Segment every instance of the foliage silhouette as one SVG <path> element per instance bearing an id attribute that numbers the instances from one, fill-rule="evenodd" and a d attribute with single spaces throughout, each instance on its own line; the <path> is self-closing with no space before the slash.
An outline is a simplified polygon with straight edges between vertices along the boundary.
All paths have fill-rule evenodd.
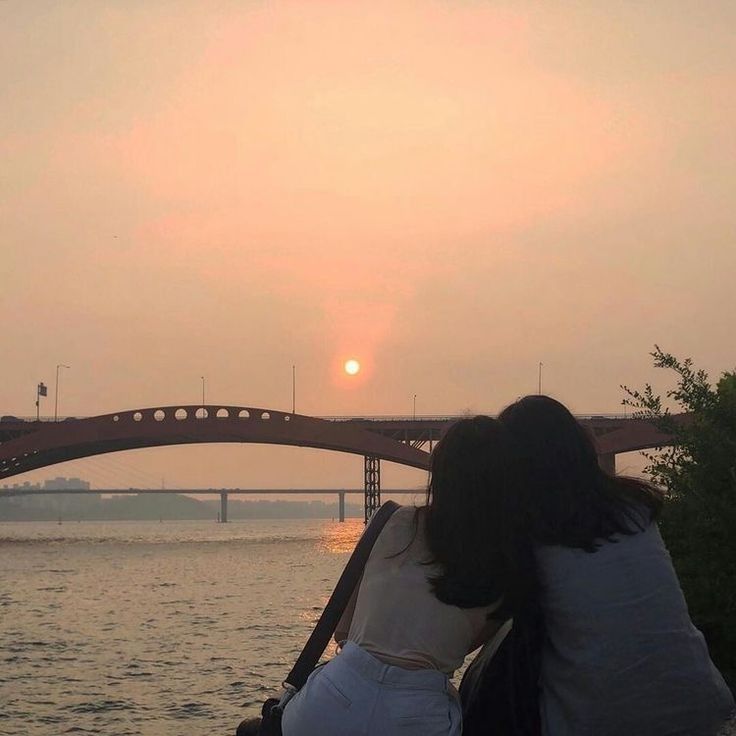
<path id="1" fill-rule="evenodd" d="M 642 390 L 621 386 L 627 395 L 622 403 L 633 408 L 635 417 L 649 421 L 675 438 L 675 445 L 643 454 L 649 460 L 645 471 L 665 490 L 666 500 L 660 523 L 661 529 L 683 589 L 693 621 L 705 636 L 713 659 L 726 678 L 732 690 L 736 687 L 736 536 L 736 372 L 725 372 L 714 387 L 704 370 L 694 368 L 690 358 L 681 361 L 654 345 L 654 367 L 668 369 L 676 373 L 676 386 L 666 392 L 666 402 L 647 383 Z M 686 413 L 684 421 L 676 421 L 666 404 L 674 403 L 680 411 Z"/>

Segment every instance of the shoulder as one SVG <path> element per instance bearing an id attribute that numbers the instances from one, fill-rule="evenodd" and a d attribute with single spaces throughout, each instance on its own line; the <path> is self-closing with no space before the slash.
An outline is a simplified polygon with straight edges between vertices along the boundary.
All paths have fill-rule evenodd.
<path id="1" fill-rule="evenodd" d="M 417 516 L 421 512 L 421 508 L 412 506 L 400 506 L 394 513 L 392 518 L 396 520 L 399 523 L 405 524 L 414 523 Z"/>
<path id="2" fill-rule="evenodd" d="M 399 506 L 386 521 L 386 528 L 391 527 L 398 527 L 412 525 L 418 523 L 418 515 L 421 509 L 413 506 Z M 376 517 L 375 512 L 368 523 L 369 528 L 372 525 Z"/>
<path id="3" fill-rule="evenodd" d="M 643 548 L 664 546 L 656 521 L 646 523 L 642 528 L 633 529 L 631 534 L 615 534 L 612 538 L 597 540 L 597 548 L 593 551 L 588 551 L 579 547 L 572 547 L 560 545 L 540 545 L 535 548 L 535 553 L 538 563 L 542 564 L 562 560 L 571 560 L 588 562 L 594 564 L 610 555 L 615 556 L 637 554 L 637 551 Z"/>
<path id="4" fill-rule="evenodd" d="M 422 537 L 421 526 L 421 509 L 411 506 L 400 506 L 387 521 L 378 538 L 375 548 L 380 555 L 399 554 L 403 551 L 407 551 L 409 547 L 414 547 L 413 542 Z"/>

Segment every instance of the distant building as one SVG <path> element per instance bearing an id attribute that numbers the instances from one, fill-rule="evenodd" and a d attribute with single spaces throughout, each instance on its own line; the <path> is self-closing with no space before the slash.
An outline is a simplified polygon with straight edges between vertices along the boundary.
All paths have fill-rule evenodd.
<path id="1" fill-rule="evenodd" d="M 57 477 L 43 482 L 43 484 L 27 482 L 17 483 L 10 485 L 5 483 L 2 487 L 3 490 L 48 490 L 52 491 L 75 490 L 90 490 L 90 482 L 75 477 L 73 478 Z"/>
<path id="2" fill-rule="evenodd" d="M 27 481 L 19 485 L 18 483 L 12 485 L 4 484 L 3 487 L 4 490 L 41 490 L 41 483 L 31 483 Z"/>
<path id="3" fill-rule="evenodd" d="M 79 478 L 74 478 L 56 477 L 56 478 L 44 481 L 43 490 L 52 490 L 56 491 L 71 490 L 90 490 L 90 483 Z"/>

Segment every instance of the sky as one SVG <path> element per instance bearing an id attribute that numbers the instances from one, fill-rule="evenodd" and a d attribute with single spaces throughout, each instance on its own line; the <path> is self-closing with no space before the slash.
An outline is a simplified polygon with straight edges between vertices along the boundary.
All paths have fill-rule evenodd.
<path id="1" fill-rule="evenodd" d="M 539 2 L 476 0 L 265 1 L 106 0 L 5 0 L 0 3 L 0 316 L 3 338 L 0 414 L 32 416 L 38 380 L 51 387 L 41 413 L 53 414 L 56 365 L 62 363 L 59 414 L 77 416 L 201 401 L 203 375 L 209 402 L 289 410 L 292 398 L 292 366 L 296 366 L 296 411 L 313 415 L 409 415 L 436 415 L 496 412 L 521 395 L 537 391 L 541 361 L 543 389 L 581 413 L 622 412 L 620 385 L 669 387 L 668 376 L 652 368 L 649 354 L 655 343 L 717 375 L 736 366 L 732 321 L 736 310 L 736 94 L 736 5 L 730 0 Z M 207 445 L 116 453 L 17 476 L 17 481 L 78 474 L 99 486 L 361 487 L 361 458 L 292 448 Z M 421 486 L 423 474 L 386 465 L 383 485 Z M 361 373 L 351 378 L 340 369 L 348 357 L 361 361 Z"/>

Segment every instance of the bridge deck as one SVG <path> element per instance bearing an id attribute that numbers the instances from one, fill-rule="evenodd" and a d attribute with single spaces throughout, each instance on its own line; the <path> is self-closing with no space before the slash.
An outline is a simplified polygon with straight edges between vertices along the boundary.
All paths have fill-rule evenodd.
<path id="1" fill-rule="evenodd" d="M 334 489 L 261 489 L 220 488 L 192 489 L 154 489 L 138 488 L 116 489 L 66 489 L 60 490 L 29 488 L 8 488 L 0 490 L 0 498 L 6 498 L 18 496 L 43 495 L 63 495 L 67 494 L 82 495 L 92 494 L 97 495 L 168 494 L 197 495 L 219 495 L 223 493 L 235 495 L 324 495 L 339 494 L 364 495 L 364 488 Z M 382 489 L 382 495 L 423 495 L 425 491 L 424 487 L 415 489 Z"/>
<path id="2" fill-rule="evenodd" d="M 436 442 L 448 426 L 463 417 L 463 415 L 437 415 L 407 416 L 398 415 L 394 416 L 328 416 L 315 418 L 337 423 L 343 423 L 405 442 Z M 37 431 L 54 422 L 54 417 L 42 417 L 37 421 L 35 417 L 0 417 L 0 443 Z M 625 423 L 632 421 L 631 417 L 621 414 L 585 414 L 576 416 L 584 424 L 590 427 L 596 436 L 618 429 Z M 57 423 L 69 423 L 93 417 L 59 417 Z M 216 410 L 216 406 L 206 408 Z"/>

